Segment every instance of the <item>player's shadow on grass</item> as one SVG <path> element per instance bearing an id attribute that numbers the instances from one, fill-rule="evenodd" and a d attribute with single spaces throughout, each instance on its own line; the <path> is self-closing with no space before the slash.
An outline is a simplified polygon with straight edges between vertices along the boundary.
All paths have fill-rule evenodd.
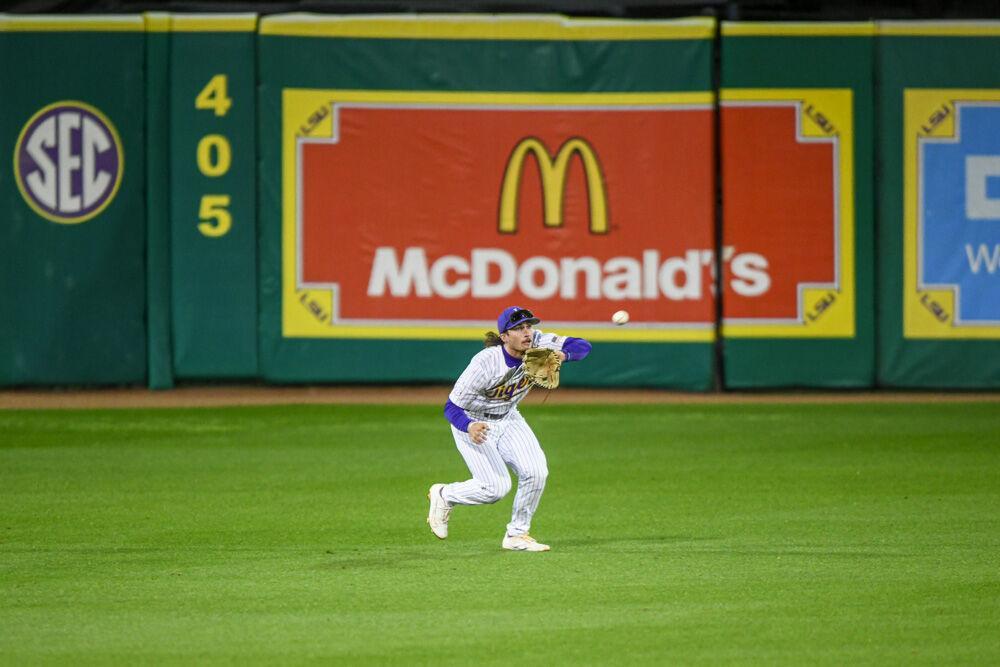
<path id="1" fill-rule="evenodd" d="M 869 559 L 911 557 L 920 555 L 915 553 L 865 544 L 831 546 L 825 545 L 782 544 L 771 547 L 766 546 L 733 544 L 729 538 L 721 536 L 668 535 L 664 536 L 630 537 L 590 537 L 553 540 L 553 548 L 572 550 L 577 547 L 598 548 L 613 552 L 617 546 L 622 551 L 638 552 L 647 551 L 683 551 L 689 554 L 740 556 L 757 556 L 845 558 Z"/>
<path id="2" fill-rule="evenodd" d="M 421 549 L 387 549 L 378 553 L 362 552 L 355 549 L 326 549 L 324 559 L 318 568 L 326 570 L 343 570 L 395 566 L 423 561 L 439 561 L 443 556 L 449 559 L 464 558 L 482 558 L 484 554 L 494 553 L 502 555 L 510 554 L 490 539 L 477 544 L 466 542 L 452 545 L 430 542 Z M 726 551 L 724 547 L 693 546 L 700 542 L 716 542 L 722 538 L 712 536 L 668 535 L 635 537 L 583 537 L 552 540 L 553 552 L 574 552 L 583 548 L 592 549 L 596 547 L 608 552 L 619 551 L 626 552 L 673 551 L 685 550 L 707 553 Z"/>
<path id="3" fill-rule="evenodd" d="M 481 558 L 485 550 L 463 548 L 457 549 L 448 549 L 446 545 L 435 543 L 429 545 L 432 549 L 415 550 L 411 549 L 386 551 L 378 553 L 360 553 L 354 550 L 346 551 L 325 550 L 325 560 L 319 565 L 319 569 L 331 570 L 371 568 L 380 568 L 422 562 L 439 562 L 444 556 L 450 559 L 461 558 Z M 491 542 L 497 552 L 501 552 L 500 547 Z"/>

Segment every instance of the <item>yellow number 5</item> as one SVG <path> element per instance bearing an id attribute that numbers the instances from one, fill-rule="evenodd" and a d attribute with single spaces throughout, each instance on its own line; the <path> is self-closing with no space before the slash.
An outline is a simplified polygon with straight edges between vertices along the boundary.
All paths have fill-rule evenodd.
<path id="1" fill-rule="evenodd" d="M 203 195 L 201 199 L 199 216 L 201 220 L 198 226 L 199 231 L 206 237 L 220 237 L 228 233 L 232 224 L 232 217 L 228 209 L 231 200 L 229 195 Z"/>

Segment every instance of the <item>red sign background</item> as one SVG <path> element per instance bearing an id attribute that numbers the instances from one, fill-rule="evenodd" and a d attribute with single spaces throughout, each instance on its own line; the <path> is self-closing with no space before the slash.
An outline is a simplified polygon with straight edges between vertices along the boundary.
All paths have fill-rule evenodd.
<path id="1" fill-rule="evenodd" d="M 518 303 L 535 308 L 548 320 L 606 322 L 610 312 L 625 306 L 639 322 L 712 322 L 714 315 L 708 267 L 704 267 L 700 299 L 675 301 L 665 298 L 619 301 L 585 299 L 581 279 L 577 298 L 567 302 L 557 296 L 541 303 L 518 292 L 496 299 L 366 295 L 375 248 L 393 246 L 400 258 L 407 247 L 424 248 L 429 264 L 445 254 L 468 258 L 473 248 L 501 248 L 521 262 L 538 254 L 554 259 L 590 256 L 601 262 L 620 255 L 642 260 L 643 250 L 658 249 L 660 261 L 713 247 L 712 110 L 706 109 L 580 110 L 572 109 L 374 108 L 338 108 L 336 141 L 301 145 L 301 226 L 302 280 L 308 284 L 339 284 L 338 307 L 341 318 L 376 320 L 491 320 L 503 306 Z M 604 174 L 610 231 L 602 236 L 590 233 L 586 181 L 581 160 L 574 156 L 567 171 L 563 226 L 545 229 L 542 220 L 542 187 L 534 158 L 526 158 L 520 187 L 519 228 L 513 235 L 498 232 L 500 190 L 510 153 L 528 136 L 542 140 L 552 158 L 567 139 L 581 137 L 592 147 Z"/>
<path id="2" fill-rule="evenodd" d="M 722 108 L 722 125 L 724 245 L 734 247 L 736 253 L 754 252 L 765 256 L 769 264 L 768 271 L 772 279 L 770 289 L 760 296 L 748 297 L 727 289 L 723 301 L 723 316 L 727 318 L 797 318 L 798 285 L 802 283 L 833 283 L 835 276 L 835 242 L 834 213 L 837 193 L 834 188 L 834 148 L 832 142 L 804 142 L 796 140 L 796 107 L 786 106 L 726 106 Z M 728 287 L 730 275 L 723 273 Z"/>

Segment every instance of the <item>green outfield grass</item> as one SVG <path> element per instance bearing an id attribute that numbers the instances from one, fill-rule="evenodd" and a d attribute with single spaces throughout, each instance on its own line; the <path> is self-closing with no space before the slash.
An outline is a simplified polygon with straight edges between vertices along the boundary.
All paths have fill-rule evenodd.
<path id="1" fill-rule="evenodd" d="M 547 450 L 551 477 L 531 532 L 554 549 L 544 554 L 506 553 L 499 546 L 513 496 L 493 506 L 455 509 L 448 541 L 437 541 L 425 526 L 427 486 L 468 476 L 438 406 L 329 406 L 205 409 L 0 412 L 0 664 L 232 663 L 451 664 L 998 664 L 1000 658 L 1000 404 L 838 405 L 530 406 L 522 410 Z"/>

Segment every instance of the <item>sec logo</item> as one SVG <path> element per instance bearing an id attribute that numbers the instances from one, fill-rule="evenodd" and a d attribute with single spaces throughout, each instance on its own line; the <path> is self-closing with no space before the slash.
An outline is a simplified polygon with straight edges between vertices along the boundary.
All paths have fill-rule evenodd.
<path id="1" fill-rule="evenodd" d="M 14 171 L 18 187 L 25 200 L 36 213 L 53 222 L 64 224 L 82 223 L 98 215 L 112 202 L 119 188 L 124 168 L 124 153 L 119 135 L 110 120 L 96 108 L 78 101 L 59 101 L 43 108 L 29 119 L 20 133 L 14 152 Z"/>

